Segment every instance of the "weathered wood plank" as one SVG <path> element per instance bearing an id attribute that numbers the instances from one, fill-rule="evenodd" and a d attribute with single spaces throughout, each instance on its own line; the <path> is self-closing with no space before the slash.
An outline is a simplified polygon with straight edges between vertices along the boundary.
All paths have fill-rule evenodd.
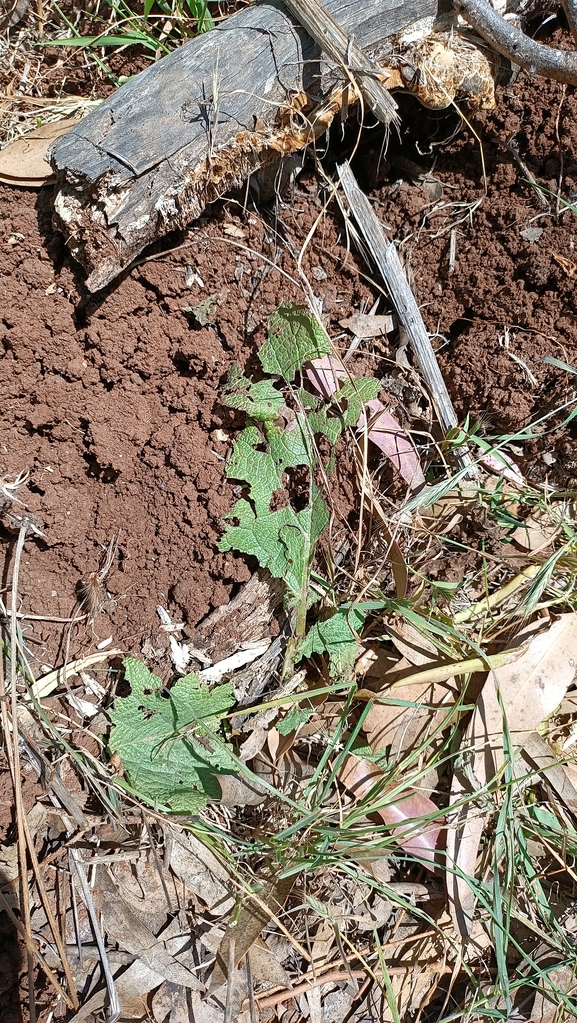
<path id="1" fill-rule="evenodd" d="M 325 130 L 338 108 L 338 95 L 346 81 L 340 69 L 323 60 L 318 47 L 288 13 L 280 0 L 265 0 L 240 11 L 211 32 L 192 40 L 127 83 L 52 147 L 51 164 L 57 175 L 55 218 L 71 250 L 88 271 L 87 285 L 94 292 L 107 284 L 152 241 L 198 217 L 207 204 L 244 181 L 256 169 L 302 146 Z M 449 0 L 324 0 L 328 11 L 376 63 L 383 64 L 392 49 L 391 37 L 426 17 L 431 28 L 451 17 Z"/>

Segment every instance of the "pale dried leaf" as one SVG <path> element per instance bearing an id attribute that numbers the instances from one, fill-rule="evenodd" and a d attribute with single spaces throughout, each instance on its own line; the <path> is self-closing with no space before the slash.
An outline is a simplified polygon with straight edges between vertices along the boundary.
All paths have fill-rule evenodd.
<path id="1" fill-rule="evenodd" d="M 247 763 L 253 759 L 263 748 L 267 740 L 268 732 L 266 728 L 256 725 L 242 744 L 239 750 L 239 758 L 243 763 Z"/>
<path id="2" fill-rule="evenodd" d="M 110 939 L 116 941 L 121 948 L 133 954 L 146 966 L 155 973 L 161 975 L 163 980 L 169 980 L 173 983 L 197 990 L 202 990 L 203 986 L 195 975 L 169 952 L 163 940 L 157 938 L 136 916 L 125 901 L 120 898 L 107 898 L 101 901 L 101 913 L 105 932 Z M 183 935 L 183 946 L 190 941 L 190 935 Z"/>
<path id="3" fill-rule="evenodd" d="M 394 747 L 398 753 L 410 750 L 411 744 L 420 743 L 434 726 L 435 720 L 435 711 L 431 711 L 428 707 L 440 707 L 449 694 L 446 686 L 426 680 L 420 683 L 412 683 L 405 686 L 398 680 L 403 671 L 411 670 L 411 665 L 404 657 L 389 671 L 383 675 L 379 685 L 375 690 L 375 695 L 385 698 L 392 682 L 396 683 L 390 695 L 394 700 L 406 701 L 406 706 L 376 702 L 371 705 L 366 717 L 364 727 L 370 747 L 374 753 L 380 750 Z"/>
<path id="4" fill-rule="evenodd" d="M 98 904 L 105 898 L 120 896 L 153 934 L 158 934 L 165 925 L 167 913 L 172 911 L 172 906 L 168 905 L 164 886 L 156 862 L 151 855 L 144 854 L 132 859 L 115 863 L 110 874 L 100 867 L 97 868 L 98 883 L 95 887 L 94 897 Z M 169 891 L 174 888 L 173 876 L 167 871 L 164 879 Z"/>
<path id="5" fill-rule="evenodd" d="M 152 1000 L 152 1015 L 156 1023 L 189 1023 L 189 1011 L 187 1003 L 187 989 L 182 986 L 166 981 L 161 986 L 156 992 Z"/>
<path id="6" fill-rule="evenodd" d="M 258 896 L 258 900 L 245 893 L 237 921 L 227 929 L 218 949 L 216 961 L 210 983 L 210 991 L 216 990 L 228 979 L 228 958 L 230 941 L 234 938 L 234 953 L 233 958 L 235 968 L 243 959 L 270 920 L 280 914 L 297 878 L 293 877 L 279 878 L 270 882 Z"/>
<path id="7" fill-rule="evenodd" d="M 221 791 L 220 805 L 228 807 L 256 806 L 262 804 L 269 794 L 266 789 L 254 781 L 240 775 L 221 775 L 218 780 Z"/>
<path id="8" fill-rule="evenodd" d="M 348 373 L 343 364 L 339 359 L 334 356 L 329 355 L 312 360 L 309 367 L 306 371 L 306 375 L 313 386 L 325 399 L 328 399 L 339 389 L 341 380 L 348 377 Z"/>
<path id="9" fill-rule="evenodd" d="M 479 460 L 482 466 L 492 472 L 507 479 L 509 482 L 518 486 L 525 486 L 525 481 L 522 473 L 515 461 L 502 451 L 492 453 L 484 453 Z"/>
<path id="10" fill-rule="evenodd" d="M 254 980 L 267 985 L 283 987 L 291 987 L 291 981 L 290 977 L 268 944 L 262 938 L 257 938 L 250 950 L 250 958 L 251 970 Z"/>
<path id="11" fill-rule="evenodd" d="M 314 764 L 304 762 L 294 750 L 289 749 L 288 753 L 282 754 L 277 763 L 272 763 L 271 758 L 260 755 L 256 758 L 253 764 L 253 769 L 258 778 L 276 790 L 295 798 L 306 785 L 307 779 L 311 777 L 314 772 Z M 284 736 L 279 737 L 284 740 Z"/>
<path id="12" fill-rule="evenodd" d="M 573 762 L 569 762 L 563 766 L 563 771 L 567 778 L 573 789 L 577 791 L 577 764 Z"/>
<path id="13" fill-rule="evenodd" d="M 561 529 L 560 523 L 554 520 L 547 509 L 537 509 L 526 518 L 524 522 L 509 535 L 509 539 L 514 542 L 525 551 L 535 553 L 542 551 L 551 546 Z"/>
<path id="14" fill-rule="evenodd" d="M 395 965 L 402 965 L 407 967 L 405 974 L 393 974 L 390 979 L 396 1011 L 394 1015 L 387 1004 L 383 1006 L 383 1013 L 378 1019 L 395 1023 L 399 1020 L 418 1019 L 436 990 L 441 976 L 451 970 L 447 957 L 451 945 L 443 937 L 443 930 L 447 930 L 448 915 L 443 911 L 436 922 L 439 932 L 435 935 L 430 934 L 416 941 L 410 940 L 399 954 L 395 955 Z"/>
<path id="15" fill-rule="evenodd" d="M 395 319 L 391 314 L 379 315 L 371 315 L 358 312 L 350 316 L 339 321 L 340 326 L 348 330 L 360 339 L 371 339 L 392 332 L 396 327 Z"/>
<path id="16" fill-rule="evenodd" d="M 234 904 L 234 886 L 225 868 L 211 851 L 190 832 L 170 829 L 171 844 L 169 861 L 171 869 L 183 881 L 187 888 L 199 898 L 213 915 L 222 915 L 229 912 Z"/>
<path id="17" fill-rule="evenodd" d="M 401 655 L 411 665 L 419 667 L 438 661 L 440 655 L 433 643 L 425 637 L 409 622 L 399 616 L 394 625 L 386 624 L 385 628 L 395 647 Z"/>
<path id="18" fill-rule="evenodd" d="M 145 1017 L 148 1009 L 147 1002 L 147 995 L 162 984 L 164 979 L 162 975 L 153 971 L 141 961 L 137 960 L 122 973 L 123 967 L 113 972 L 115 979 L 115 987 L 121 1007 L 122 1019 L 141 1019 Z M 107 989 L 101 985 L 98 990 L 85 1002 L 79 1012 L 70 1019 L 67 1023 L 84 1023 L 103 1006 L 108 1003 Z"/>
<path id="19" fill-rule="evenodd" d="M 471 752 L 471 769 L 478 784 L 483 787 L 493 778 L 504 762 L 503 727 L 503 713 L 506 718 L 513 746 L 521 747 L 541 722 L 553 713 L 561 701 L 575 674 L 575 651 L 577 647 L 577 614 L 565 614 L 555 621 L 547 632 L 534 635 L 537 622 L 529 626 L 516 637 L 521 648 L 526 637 L 531 641 L 516 660 L 489 674 L 479 696 L 476 707 L 461 747 L 461 753 Z M 485 813 L 471 799 L 450 816 L 447 837 L 447 862 L 456 869 L 448 871 L 448 894 L 450 908 L 456 927 L 463 937 L 470 936 L 476 900 L 466 879 L 475 876 L 478 851 L 485 824 Z M 471 795 L 471 787 L 463 776 L 454 774 L 449 805 L 454 806 Z M 503 710 L 497 697 L 496 685 L 499 689 Z"/>
<path id="20" fill-rule="evenodd" d="M 381 642 L 378 646 L 361 644 L 359 648 L 359 656 L 355 664 L 355 675 L 370 678 L 380 678 L 387 671 L 394 668 L 399 662 L 398 655 L 391 653 Z"/>
<path id="21" fill-rule="evenodd" d="M 425 482 L 424 474 L 415 448 L 410 438 L 398 422 L 386 409 L 382 402 L 378 399 L 374 399 L 367 402 L 357 425 L 360 430 L 367 429 L 369 438 L 389 459 L 407 483 L 413 488 L 420 486 Z"/>
<path id="22" fill-rule="evenodd" d="M 503 713 L 507 721 L 512 744 L 520 748 L 537 726 L 554 712 L 561 702 L 576 673 L 577 657 L 577 614 L 570 613 L 560 616 L 547 631 L 535 636 L 526 651 L 516 660 L 498 669 L 489 675 L 478 700 L 469 731 L 470 744 L 476 751 L 474 771 L 479 782 L 484 785 L 503 763 Z M 498 684 L 503 710 L 497 697 L 495 682 Z M 526 630 L 517 637 L 521 644 Z M 531 635 L 529 626 L 526 634 Z"/>
<path id="23" fill-rule="evenodd" d="M 559 1005 L 559 997 L 558 992 L 562 992 L 569 1000 L 574 999 L 577 989 L 574 966 L 563 965 L 547 972 L 541 982 L 535 998 L 531 1014 L 531 1023 L 558 1023 L 562 1020 L 567 1022 L 574 1020 L 575 1016 L 565 1015 Z M 550 997 L 545 996 L 547 991 Z"/>
<path id="24" fill-rule="evenodd" d="M 70 119 L 47 123 L 20 137 L 0 151 L 0 182 L 27 187 L 41 187 L 53 177 L 52 169 L 45 159 L 48 148 L 52 142 L 70 130 L 76 122 Z"/>
<path id="25" fill-rule="evenodd" d="M 546 784 L 552 788 L 561 801 L 573 814 L 577 815 L 577 790 L 572 782 L 568 773 L 548 744 L 537 732 L 532 732 L 525 741 L 523 749 L 523 756 L 526 762 L 535 767 L 542 773 L 542 777 Z"/>

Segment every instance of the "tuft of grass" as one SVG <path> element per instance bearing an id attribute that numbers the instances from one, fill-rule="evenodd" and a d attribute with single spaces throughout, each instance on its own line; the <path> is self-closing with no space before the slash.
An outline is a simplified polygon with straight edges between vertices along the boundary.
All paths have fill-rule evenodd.
<path id="1" fill-rule="evenodd" d="M 120 53 L 130 47 L 137 46 L 153 61 L 169 53 L 183 42 L 214 27 L 214 21 L 206 0 L 145 0 L 140 13 L 134 10 L 129 0 L 101 0 L 93 13 L 83 13 L 82 30 L 67 15 L 57 1 L 53 0 L 52 6 L 65 30 L 66 35 L 55 38 L 46 39 L 38 45 L 71 48 L 81 48 L 90 52 L 103 73 L 118 87 L 125 80 L 118 77 L 110 66 L 109 59 L 112 54 Z M 88 25 L 93 26 L 93 32 L 86 32 Z"/>

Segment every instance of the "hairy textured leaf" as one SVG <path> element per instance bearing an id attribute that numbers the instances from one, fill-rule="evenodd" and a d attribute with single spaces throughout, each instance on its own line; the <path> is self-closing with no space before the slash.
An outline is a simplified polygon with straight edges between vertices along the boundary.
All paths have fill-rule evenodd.
<path id="1" fill-rule="evenodd" d="M 307 377 L 316 390 L 326 398 L 347 408 L 345 425 L 367 430 L 369 439 L 381 449 L 411 487 L 421 486 L 425 480 L 417 452 L 410 437 L 377 398 L 379 387 L 378 382 L 367 378 L 353 379 L 341 386 L 341 381 L 347 378 L 347 371 L 339 359 L 329 355 L 313 361 L 307 372 Z"/>
<path id="2" fill-rule="evenodd" d="M 306 362 L 326 354 L 330 351 L 330 341 L 323 327 L 306 309 L 295 303 L 289 302 L 280 306 L 270 319 L 270 333 L 260 350 L 259 357 L 265 372 L 273 376 L 278 376 L 289 382 L 293 380 L 296 372 Z"/>
<path id="3" fill-rule="evenodd" d="M 324 621 L 316 623 L 309 631 L 301 650 L 302 657 L 310 658 L 312 654 L 328 652 L 331 674 L 334 676 L 345 675 L 350 672 L 358 651 L 358 636 L 364 625 L 366 613 L 358 608 L 354 607 L 347 609 L 340 609 L 330 618 Z"/>
<path id="4" fill-rule="evenodd" d="M 292 732 L 297 730 L 300 725 L 308 722 L 314 712 L 313 708 L 304 709 L 295 704 L 288 712 L 284 718 L 276 724 L 277 729 L 280 734 L 284 736 L 288 735 Z"/>
<path id="5" fill-rule="evenodd" d="M 206 804 L 207 795 L 218 799 L 221 790 L 215 776 L 220 772 L 236 772 L 237 765 L 223 739 L 216 734 L 221 718 L 234 704 L 232 683 L 210 689 L 192 674 L 178 680 L 169 692 L 163 691 L 161 680 L 136 659 L 127 658 L 124 663 L 126 676 L 132 690 L 129 696 L 117 698 L 109 715 L 113 723 L 109 741 L 109 751 L 118 753 L 130 783 L 148 803 L 178 812 L 194 812 Z"/>
<path id="6" fill-rule="evenodd" d="M 223 392 L 223 401 L 228 406 L 245 412 L 253 418 L 260 421 L 273 420 L 277 418 L 284 404 L 283 397 L 270 380 L 265 380 L 255 383 L 244 377 L 237 366 L 233 366 L 230 371 L 227 384 Z"/>

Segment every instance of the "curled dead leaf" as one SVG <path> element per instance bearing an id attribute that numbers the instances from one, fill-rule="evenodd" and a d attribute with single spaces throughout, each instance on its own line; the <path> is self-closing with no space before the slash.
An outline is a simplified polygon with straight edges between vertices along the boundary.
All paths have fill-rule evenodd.
<path id="1" fill-rule="evenodd" d="M 0 152 L 0 182 L 23 187 L 39 188 L 53 180 L 53 172 L 45 157 L 51 142 L 68 132 L 75 122 L 72 118 L 42 125 L 11 143 Z"/>

